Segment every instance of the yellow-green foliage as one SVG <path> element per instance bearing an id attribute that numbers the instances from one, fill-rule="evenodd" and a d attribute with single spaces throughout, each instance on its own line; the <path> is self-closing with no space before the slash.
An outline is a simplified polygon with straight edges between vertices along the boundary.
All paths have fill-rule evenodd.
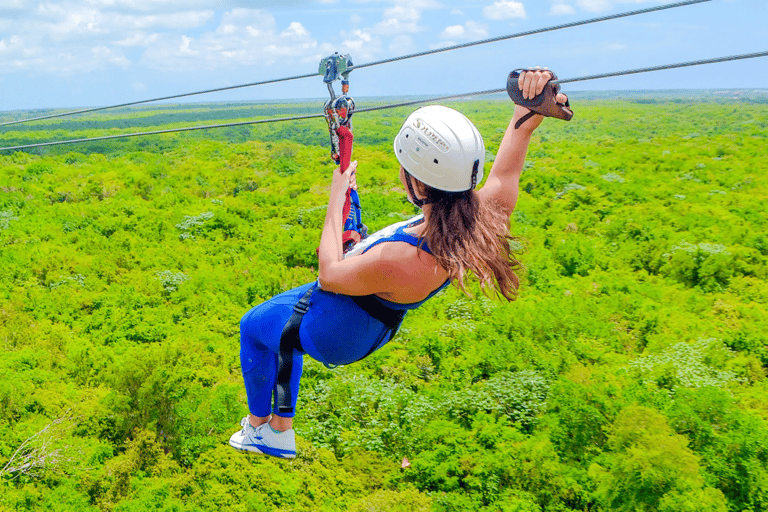
<path id="1" fill-rule="evenodd" d="M 533 138 L 511 230 L 526 239 L 520 299 L 513 303 L 487 299 L 473 283 L 471 298 L 450 289 L 408 316 L 398 338 L 364 361 L 334 371 L 307 360 L 296 421 L 299 457 L 292 462 L 237 454 L 226 443 L 246 410 L 239 360 L 238 320 L 252 305 L 316 277 L 316 254 L 332 170 L 324 121 L 317 120 L 83 144 L 0 155 L 0 510 L 30 510 L 557 511 L 577 510 L 768 511 L 767 265 L 768 106 L 750 103 L 575 101 L 576 118 L 569 124 L 548 119 Z M 316 111 L 317 105 L 232 105 L 148 108 L 19 127 L 0 135 L 1 145 L 147 129 Z M 399 109 L 355 116 L 358 179 L 366 224 L 374 230 L 414 214 L 400 187 L 390 143 L 408 111 Z M 487 142 L 489 170 L 512 110 L 508 101 L 454 103 L 477 123 Z M 25 454 L 41 464 L 33 472 L 15 464 Z"/>

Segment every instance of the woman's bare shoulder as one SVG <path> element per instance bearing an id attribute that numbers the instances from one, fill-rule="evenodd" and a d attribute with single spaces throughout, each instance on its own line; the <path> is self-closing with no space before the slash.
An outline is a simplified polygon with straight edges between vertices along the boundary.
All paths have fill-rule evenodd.
<path id="1" fill-rule="evenodd" d="M 434 256 L 407 243 L 401 242 L 381 244 L 379 260 L 382 269 L 387 275 L 391 286 L 388 292 L 376 294 L 380 297 L 399 303 L 408 303 L 420 301 L 445 282 L 448 276 L 446 271 L 438 264 Z"/>

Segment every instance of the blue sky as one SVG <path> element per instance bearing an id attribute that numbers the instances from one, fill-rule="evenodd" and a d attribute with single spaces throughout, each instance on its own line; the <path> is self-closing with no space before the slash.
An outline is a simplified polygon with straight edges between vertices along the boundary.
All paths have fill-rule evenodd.
<path id="1" fill-rule="evenodd" d="M 105 105 L 314 72 L 321 57 L 337 51 L 350 54 L 357 64 L 433 48 L 668 3 L 643 0 L 347 0 L 278 1 L 130 0 L 1 0 L 0 11 L 0 110 Z M 509 70 L 534 65 L 550 66 L 561 78 L 768 50 L 768 0 L 714 0 L 706 3 L 518 39 L 358 70 L 352 73 L 352 96 L 439 95 L 503 87 Z M 768 57 L 751 60 L 567 85 L 566 90 L 595 90 L 710 88 L 768 88 Z M 194 97 L 192 101 L 250 100 L 324 97 L 326 92 L 320 78 Z"/>

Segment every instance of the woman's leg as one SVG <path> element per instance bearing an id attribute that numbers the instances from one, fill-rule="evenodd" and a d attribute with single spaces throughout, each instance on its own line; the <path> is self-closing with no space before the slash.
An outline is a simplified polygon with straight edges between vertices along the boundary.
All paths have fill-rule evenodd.
<path id="1" fill-rule="evenodd" d="M 273 409 L 273 399 L 276 395 L 276 381 L 281 334 L 286 322 L 293 312 L 293 307 L 299 299 L 314 284 L 308 284 L 277 296 L 247 312 L 241 320 L 241 347 L 240 356 L 249 409 L 248 425 L 243 424 L 243 430 L 233 435 L 230 440 L 230 444 L 237 449 L 265 453 L 279 457 L 295 457 L 295 443 L 292 428 L 293 414 L 282 413 L 279 417 L 272 413 Z M 295 411 L 303 365 L 303 353 L 294 350 L 290 383 L 291 401 Z"/>
<path id="2" fill-rule="evenodd" d="M 277 396 L 276 386 L 277 356 L 264 345 L 247 339 L 244 343 L 241 338 L 241 368 L 251 368 L 243 373 L 250 415 L 249 420 L 252 426 L 256 427 L 271 420 L 271 425 L 275 430 L 284 431 L 292 428 L 292 420 L 295 413 L 277 413 L 277 405 L 272 406 L 273 398 Z M 303 366 L 303 353 L 294 350 L 290 385 L 292 405 L 295 411 Z M 242 349 L 246 343 L 248 348 Z"/>
<path id="3" fill-rule="evenodd" d="M 255 427 L 269 420 L 271 409 L 272 397 L 275 380 L 276 367 L 274 354 L 263 344 L 249 340 L 243 340 L 241 335 L 241 368 L 251 368 L 242 372 L 247 396 L 250 424 Z"/>
<path id="4" fill-rule="evenodd" d="M 273 399 L 277 397 L 276 386 L 280 338 L 285 323 L 292 313 L 296 300 L 293 293 L 286 297 L 280 295 L 248 312 L 241 321 L 241 349 L 240 353 L 241 365 L 248 401 L 249 412 L 253 417 L 250 423 L 255 426 L 264 422 L 273 413 Z M 303 353 L 294 350 L 290 384 L 292 405 L 295 410 L 303 364 Z M 280 413 L 282 418 L 292 418 L 294 413 Z M 275 402 L 274 411 L 278 410 Z M 285 421 L 280 426 L 285 426 Z"/>

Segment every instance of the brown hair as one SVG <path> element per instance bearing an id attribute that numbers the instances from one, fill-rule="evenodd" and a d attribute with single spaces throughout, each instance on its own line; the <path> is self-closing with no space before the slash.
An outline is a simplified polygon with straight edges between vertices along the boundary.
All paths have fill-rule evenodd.
<path id="1" fill-rule="evenodd" d="M 514 271 L 522 269 L 522 265 L 513 255 L 511 246 L 520 247 L 523 239 L 509 234 L 509 218 L 504 209 L 493 200 L 481 200 L 474 190 L 459 192 L 448 192 L 435 189 L 418 182 L 431 208 L 427 224 L 421 238 L 437 261 L 447 272 L 457 287 L 466 293 L 464 278 L 467 271 L 471 271 L 479 280 L 485 294 L 490 295 L 494 290 L 510 301 L 516 298 L 520 280 Z"/>

